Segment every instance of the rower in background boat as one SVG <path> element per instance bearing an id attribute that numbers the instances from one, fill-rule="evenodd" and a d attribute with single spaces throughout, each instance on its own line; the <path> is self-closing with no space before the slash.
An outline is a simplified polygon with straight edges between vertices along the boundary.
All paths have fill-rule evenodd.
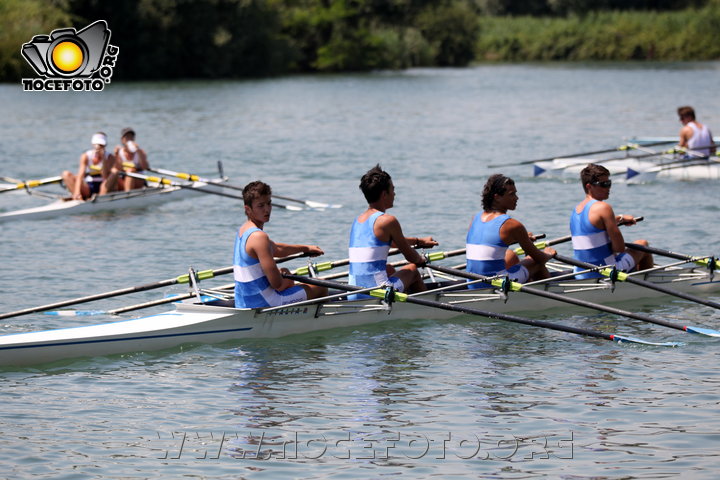
<path id="1" fill-rule="evenodd" d="M 97 132 L 91 138 L 92 149 L 85 152 L 80 156 L 77 176 L 68 170 L 63 171 L 62 178 L 65 186 L 72 195 L 73 200 L 85 200 L 94 195 L 102 195 L 119 190 L 119 172 L 116 162 L 116 158 L 106 150 L 107 142 L 107 135 L 103 132 Z"/>
<path id="2" fill-rule="evenodd" d="M 381 168 L 378 164 L 363 175 L 360 184 L 360 188 L 368 204 L 368 209 L 356 218 L 351 228 L 349 246 L 349 284 L 362 287 L 371 287 L 391 283 L 397 291 L 411 293 L 427 290 L 417 269 L 426 264 L 426 259 L 413 248 L 430 248 L 439 244 L 431 236 L 423 237 L 405 237 L 398 219 L 385 212 L 394 205 L 395 191 L 391 176 Z M 409 264 L 397 270 L 387 263 L 388 252 L 391 246 L 399 249 Z"/>
<path id="3" fill-rule="evenodd" d="M 555 249 L 548 247 L 541 251 L 534 245 L 532 235 L 521 222 L 510 217 L 507 212 L 516 208 L 518 200 L 517 189 L 513 180 L 501 174 L 494 174 L 488 178 L 482 193 L 482 201 L 483 211 L 476 214 L 471 222 L 466 239 L 467 270 L 472 273 L 486 276 L 507 275 L 511 280 L 522 283 L 532 280 L 544 279 L 550 276 L 545 264 L 556 255 Z M 509 246 L 519 243 L 527 256 L 522 261 Z M 472 283 L 469 288 L 483 288 L 488 284 Z"/>
<path id="4" fill-rule="evenodd" d="M 714 146 L 713 137 L 707 125 L 701 123 L 696 120 L 694 109 L 689 106 L 678 107 L 677 113 L 683 126 L 680 131 L 679 138 L 679 146 L 702 154 L 706 156 L 714 155 L 716 152 L 716 147 Z"/>
<path id="5" fill-rule="evenodd" d="M 274 257 L 284 257 L 298 253 L 305 253 L 312 257 L 325 254 L 322 249 L 315 245 L 293 245 L 273 242 L 263 230 L 264 224 L 269 221 L 272 209 L 271 196 L 271 186 L 259 181 L 255 181 L 246 185 L 243 190 L 244 208 L 247 220 L 240 228 L 236 235 L 234 253 L 235 304 L 236 308 L 259 308 L 277 306 L 327 296 L 327 287 L 297 283 L 282 276 L 291 273 L 287 268 L 279 269 Z"/>
<path id="6" fill-rule="evenodd" d="M 114 154 L 124 172 L 140 173 L 150 168 L 145 151 L 137 145 L 135 141 L 136 135 L 135 131 L 129 126 L 121 130 L 121 145 L 117 145 L 114 150 Z M 140 179 L 127 176 L 121 179 L 122 184 L 122 188 L 126 191 L 139 188 L 146 186 L 146 181 Z"/>
<path id="7" fill-rule="evenodd" d="M 596 265 L 614 265 L 619 270 L 626 272 L 653 268 L 653 256 L 646 252 L 626 248 L 624 238 L 617 224 L 632 225 L 637 223 L 632 215 L 615 215 L 611 205 L 605 201 L 609 198 L 612 183 L 609 178 L 610 172 L 604 166 L 589 163 L 579 174 L 586 198 L 573 209 L 570 221 L 570 227 L 575 259 Z M 598 272 L 587 272 L 576 276 L 581 279 L 600 277 Z M 632 242 L 645 246 L 649 245 L 645 239 Z M 576 271 L 581 270 L 575 266 Z"/>

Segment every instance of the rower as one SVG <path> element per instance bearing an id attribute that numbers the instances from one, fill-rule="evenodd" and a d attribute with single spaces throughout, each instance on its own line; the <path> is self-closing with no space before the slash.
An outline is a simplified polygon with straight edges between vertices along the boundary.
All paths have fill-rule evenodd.
<path id="1" fill-rule="evenodd" d="M 501 174 L 494 174 L 488 178 L 482 193 L 482 201 L 483 211 L 476 214 L 471 222 L 466 240 L 467 271 L 486 276 L 507 275 L 511 280 L 522 283 L 532 280 L 546 278 L 550 276 L 545 264 L 557 254 L 553 248 L 548 247 L 541 251 L 534 245 L 532 236 L 521 222 L 510 217 L 507 212 L 516 208 L 518 200 L 517 189 L 513 180 Z M 521 261 L 515 252 L 507 247 L 519 243 L 527 256 Z M 488 288 L 486 283 L 472 283 L 469 288 Z"/>
<path id="2" fill-rule="evenodd" d="M 628 272 L 638 269 L 643 270 L 653 267 L 653 259 L 650 253 L 626 248 L 624 238 L 618 227 L 619 224 L 634 225 L 636 221 L 632 215 L 615 215 L 611 205 L 605 201 L 609 196 L 611 186 L 610 173 L 603 165 L 589 164 L 579 174 L 586 198 L 574 208 L 571 216 L 570 227 L 575 259 L 596 265 L 614 265 L 617 270 Z M 598 272 L 588 272 L 575 276 L 580 279 L 600 277 Z M 645 239 L 632 242 L 645 246 L 650 245 Z M 582 270 L 575 266 L 576 271 Z"/>
<path id="3" fill-rule="evenodd" d="M 689 106 L 678 107 L 677 113 L 683 126 L 680 131 L 679 137 L 679 146 L 696 152 L 705 156 L 714 155 L 716 152 L 712 134 L 707 126 L 696 121 L 694 109 Z"/>
<path id="4" fill-rule="evenodd" d="M 80 156 L 77 176 L 67 170 L 63 171 L 62 178 L 65 186 L 72 194 L 72 198 L 76 200 L 84 200 L 89 198 L 93 195 L 103 195 L 118 190 L 119 179 L 115 156 L 106 151 L 107 137 L 104 132 L 96 132 L 91 139 L 92 149 L 85 152 Z"/>
<path id="5" fill-rule="evenodd" d="M 417 268 L 425 265 L 426 259 L 413 248 L 430 248 L 439 244 L 431 237 L 405 237 L 400 224 L 396 217 L 385 212 L 394 205 L 395 191 L 391 176 L 381 168 L 378 164 L 363 175 L 360 184 L 360 188 L 368 204 L 367 210 L 356 218 L 351 228 L 349 246 L 349 283 L 356 286 L 369 287 L 384 285 L 392 285 L 397 291 L 411 293 L 426 290 Z M 397 270 L 393 267 L 387 264 L 388 253 L 391 246 L 399 249 L 409 264 Z M 353 300 L 359 296 L 352 295 Z"/>
<path id="6" fill-rule="evenodd" d="M 115 147 L 114 154 L 125 172 L 140 173 L 150 168 L 149 165 L 146 152 L 136 144 L 135 140 L 136 136 L 135 132 L 131 127 L 127 127 L 121 130 L 121 144 Z M 127 176 L 122 179 L 123 185 L 123 189 L 126 191 L 133 189 L 141 188 L 145 186 L 145 181 L 140 179 Z"/>
<path id="7" fill-rule="evenodd" d="M 275 257 L 283 257 L 303 252 L 312 257 L 324 254 L 323 250 L 314 245 L 292 245 L 273 242 L 263 230 L 264 224 L 269 221 L 272 208 L 270 186 L 260 181 L 255 181 L 246 185 L 243 190 L 244 207 L 247 220 L 240 228 L 236 235 L 234 253 L 235 303 L 236 308 L 259 308 L 284 305 L 300 301 L 327 296 L 327 288 L 309 284 L 297 284 L 292 280 L 282 277 L 289 272 L 287 268 L 279 269 L 275 261 Z"/>

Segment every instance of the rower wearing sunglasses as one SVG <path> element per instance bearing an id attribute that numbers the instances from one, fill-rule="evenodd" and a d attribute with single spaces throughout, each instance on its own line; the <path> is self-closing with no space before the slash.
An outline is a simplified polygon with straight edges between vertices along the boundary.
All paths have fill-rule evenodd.
<path id="1" fill-rule="evenodd" d="M 571 216 L 570 227 L 575 258 L 579 260 L 597 265 L 615 265 L 617 269 L 627 272 L 637 269 L 647 269 L 653 266 L 652 256 L 648 253 L 635 250 L 626 249 L 623 236 L 618 226 L 619 224 L 632 225 L 636 223 L 632 215 L 616 215 L 607 200 L 609 196 L 612 182 L 609 178 L 610 173 L 604 166 L 589 163 L 579 174 L 586 195 L 584 200 L 575 207 Z M 599 277 L 599 273 L 589 272 L 576 276 L 581 279 Z M 647 247 L 648 242 L 641 239 L 633 242 Z"/>

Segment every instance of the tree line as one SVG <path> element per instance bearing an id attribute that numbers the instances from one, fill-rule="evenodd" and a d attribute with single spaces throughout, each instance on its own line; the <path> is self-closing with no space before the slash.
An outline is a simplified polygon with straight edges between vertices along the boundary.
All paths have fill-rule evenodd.
<path id="1" fill-rule="evenodd" d="M 720 58 L 720 43 L 714 40 L 720 33 L 720 0 L 316 0 L 0 0 L 0 81 L 13 81 L 35 74 L 20 55 L 20 46 L 36 35 L 50 33 L 54 28 L 83 27 L 99 19 L 106 20 L 112 33 L 111 43 L 121 48 L 114 79 L 228 78 L 269 76 L 297 72 L 366 71 L 376 69 L 400 69 L 419 66 L 463 66 L 484 61 L 581 60 L 707 60 Z"/>

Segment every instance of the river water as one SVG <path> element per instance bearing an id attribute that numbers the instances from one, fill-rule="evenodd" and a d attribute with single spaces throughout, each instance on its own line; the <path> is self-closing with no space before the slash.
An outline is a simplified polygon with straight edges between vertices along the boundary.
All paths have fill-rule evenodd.
<path id="1" fill-rule="evenodd" d="M 557 311 L 539 318 L 657 340 L 683 340 L 683 346 L 671 349 L 623 345 L 472 317 L 439 322 L 431 319 L 309 334 L 273 340 L 182 347 L 162 352 L 74 360 L 32 368 L 0 369 L 0 465 L 7 478 L 389 478 L 668 478 L 715 478 L 720 440 L 718 409 L 720 343 L 652 325 L 584 312 Z M 299 76 L 263 80 L 109 84 L 104 93 L 22 93 L 20 85 L 0 84 L 0 175 L 26 179 L 45 177 L 73 168 L 96 130 L 105 130 L 116 145 L 121 128 L 132 125 L 153 166 L 212 175 L 219 160 L 235 185 L 262 178 L 277 194 L 345 205 L 335 210 L 292 212 L 276 209 L 265 231 L 280 242 L 320 244 L 329 259 L 346 258 L 348 226 L 365 205 L 357 186 L 361 175 L 378 162 L 393 175 L 397 193 L 395 213 L 408 235 L 434 235 L 444 251 L 463 247 L 468 222 L 480 206 L 479 194 L 487 176 L 500 170 L 516 179 L 521 202 L 514 214 L 534 232 L 566 236 L 569 211 L 583 196 L 578 181 L 533 178 L 530 166 L 489 169 L 490 165 L 615 147 L 631 136 L 676 136 L 680 126 L 674 109 L 693 104 L 700 120 L 720 130 L 719 63 L 674 64 L 495 65 L 464 69 L 429 69 L 349 75 Z M 234 231 L 244 218 L 241 204 L 223 197 L 199 196 L 149 209 L 0 224 L 0 306 L 8 311 L 174 277 L 194 269 L 218 268 L 231 264 Z M 716 182 L 657 182 L 641 185 L 614 184 L 610 200 L 617 212 L 643 215 L 647 220 L 625 232 L 628 239 L 646 238 L 658 246 L 693 254 L 720 254 L 718 219 L 720 192 Z M 682 300 L 634 307 L 670 320 L 720 329 L 720 313 Z M 35 314 L 0 321 L 2 333 L 81 325 L 111 320 L 103 316 L 69 318 Z M 177 286 L 77 307 L 107 309 L 185 291 Z M 7 210 L 44 203 L 24 194 L 1 194 L 0 208 Z"/>

